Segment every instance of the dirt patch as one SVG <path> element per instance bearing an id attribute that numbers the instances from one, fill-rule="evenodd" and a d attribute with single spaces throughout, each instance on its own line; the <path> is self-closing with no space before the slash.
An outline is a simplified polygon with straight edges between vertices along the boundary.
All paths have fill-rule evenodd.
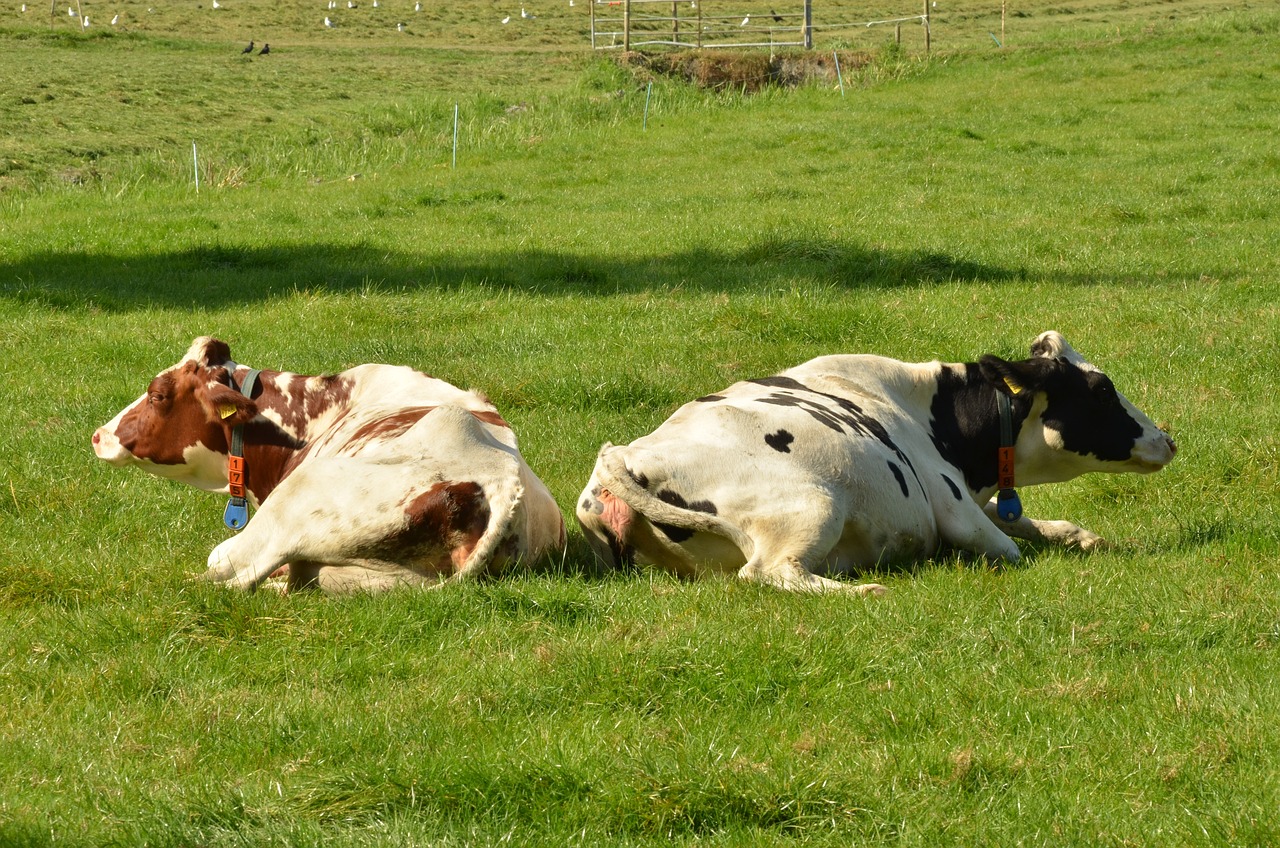
<path id="1" fill-rule="evenodd" d="M 659 76 L 676 78 L 713 90 L 738 90 L 749 93 L 771 86 L 796 87 L 816 81 L 833 83 L 837 81 L 836 56 L 830 53 L 798 52 L 778 53 L 771 56 L 758 51 L 701 50 L 657 53 L 628 52 L 617 55 L 619 64 L 641 78 Z M 860 51 L 846 51 L 839 54 L 839 69 L 846 74 L 872 63 L 872 54 Z"/>

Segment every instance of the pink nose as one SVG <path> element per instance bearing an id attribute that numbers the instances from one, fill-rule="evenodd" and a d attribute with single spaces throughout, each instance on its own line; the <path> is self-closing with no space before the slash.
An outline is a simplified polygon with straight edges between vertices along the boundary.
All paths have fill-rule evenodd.
<path id="1" fill-rule="evenodd" d="M 94 433 L 92 437 L 92 444 L 96 446 L 100 443 L 101 439 L 101 431 L 99 430 Z"/>

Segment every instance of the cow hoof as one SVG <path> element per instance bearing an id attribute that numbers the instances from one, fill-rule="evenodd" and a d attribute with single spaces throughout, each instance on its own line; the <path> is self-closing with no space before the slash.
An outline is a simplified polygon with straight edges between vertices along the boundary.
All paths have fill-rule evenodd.
<path id="1" fill-rule="evenodd" d="M 1076 541 L 1077 546 L 1083 551 L 1088 552 L 1103 551 L 1111 548 L 1112 544 L 1102 537 L 1087 531 L 1081 531 L 1081 536 Z"/>
<path id="2" fill-rule="evenodd" d="M 880 597 L 885 595 L 889 592 L 888 588 L 882 585 L 873 583 L 855 585 L 851 590 L 856 594 L 866 597 Z"/>
<path id="3" fill-rule="evenodd" d="M 207 562 L 207 570 L 203 576 L 207 581 L 220 583 L 234 578 L 237 572 L 227 550 L 234 538 L 225 541 L 216 546 L 209 555 Z"/>

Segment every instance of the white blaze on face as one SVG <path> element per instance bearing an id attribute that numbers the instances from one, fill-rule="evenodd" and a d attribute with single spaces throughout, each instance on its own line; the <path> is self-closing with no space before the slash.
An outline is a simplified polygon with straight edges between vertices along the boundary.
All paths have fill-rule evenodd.
<path id="1" fill-rule="evenodd" d="M 132 404 L 124 408 L 109 422 L 96 430 L 91 441 L 96 457 L 117 467 L 126 465 L 135 460 L 132 454 L 123 447 L 116 435 L 117 429 L 120 422 L 126 414 L 146 401 L 146 394 Z"/>

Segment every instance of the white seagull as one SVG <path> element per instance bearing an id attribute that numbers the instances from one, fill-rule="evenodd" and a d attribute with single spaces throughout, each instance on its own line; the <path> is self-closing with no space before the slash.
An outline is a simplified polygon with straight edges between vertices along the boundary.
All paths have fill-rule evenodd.
<path id="1" fill-rule="evenodd" d="M 119 17 L 118 13 L 113 16 L 113 17 L 111 21 L 111 25 L 113 26 L 117 25 Z"/>
<path id="2" fill-rule="evenodd" d="M 397 31 L 399 32 L 403 32 L 404 28 L 404 24 L 402 23 L 397 23 Z"/>
<path id="3" fill-rule="evenodd" d="M 217 9 L 221 8 L 220 4 L 219 4 L 218 0 L 212 0 L 212 8 Z"/>
<path id="4" fill-rule="evenodd" d="M 347 5 L 348 9 L 352 9 L 356 8 L 355 4 L 352 0 L 348 0 L 348 1 Z"/>
<path id="5" fill-rule="evenodd" d="M 536 19 L 536 16 L 530 13 L 529 14 L 523 6 L 521 9 L 521 18 L 529 20 Z"/>
<path id="6" fill-rule="evenodd" d="M 509 15 L 502 19 L 501 23 L 505 25 L 505 24 L 509 23 L 510 19 Z"/>
<path id="7" fill-rule="evenodd" d="M 740 25 L 740 26 L 744 27 L 747 26 L 750 20 L 750 16 L 748 14 L 743 20 Z"/>
<path id="8" fill-rule="evenodd" d="M 84 16 L 82 24 L 84 28 L 88 28 L 90 25 L 90 21 L 88 15 Z"/>
<path id="9" fill-rule="evenodd" d="M 73 17 L 77 17 L 77 16 L 73 8 L 69 7 L 68 10 L 68 16 Z"/>
<path id="10" fill-rule="evenodd" d="M 328 16 L 325 16 L 324 21 L 324 26 L 328 28 L 328 27 L 332 27 L 333 24 Z"/>
<path id="11" fill-rule="evenodd" d="M 416 1 L 414 11 L 416 12 L 420 12 L 421 10 L 421 3 Z"/>

